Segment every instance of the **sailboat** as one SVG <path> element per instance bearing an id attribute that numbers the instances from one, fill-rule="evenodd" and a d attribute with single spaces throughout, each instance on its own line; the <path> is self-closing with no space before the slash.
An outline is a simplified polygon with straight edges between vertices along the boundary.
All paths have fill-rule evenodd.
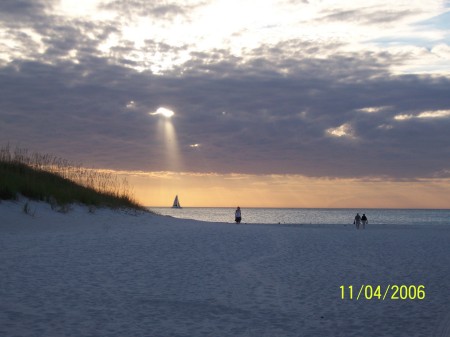
<path id="1" fill-rule="evenodd" d="M 179 201 L 178 196 L 177 194 L 174 200 L 172 208 L 182 208 Z"/>

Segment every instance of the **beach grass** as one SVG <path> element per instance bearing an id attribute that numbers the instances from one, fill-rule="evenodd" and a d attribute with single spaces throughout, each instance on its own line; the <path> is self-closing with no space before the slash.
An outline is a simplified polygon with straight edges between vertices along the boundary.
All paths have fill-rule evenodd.
<path id="1" fill-rule="evenodd" d="M 110 172 L 85 168 L 80 165 L 74 165 L 64 159 L 46 154 L 32 153 L 25 149 L 13 149 L 8 145 L 0 148 L 0 200 L 16 200 L 20 194 L 32 200 L 44 201 L 59 207 L 73 203 L 80 203 L 90 206 L 101 207 L 145 209 L 134 200 L 126 181 L 119 178 Z"/>

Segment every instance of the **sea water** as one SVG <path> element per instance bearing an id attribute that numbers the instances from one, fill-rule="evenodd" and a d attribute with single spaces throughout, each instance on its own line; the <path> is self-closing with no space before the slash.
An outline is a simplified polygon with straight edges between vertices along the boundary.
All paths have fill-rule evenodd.
<path id="1" fill-rule="evenodd" d="M 356 213 L 365 214 L 368 218 L 369 224 L 387 224 L 410 225 L 450 225 L 450 210 L 408 209 L 331 209 L 309 208 L 241 208 L 242 214 L 242 223 L 286 224 L 352 224 Z M 154 207 L 149 207 L 150 210 L 162 215 L 167 215 L 180 218 L 192 219 L 213 222 L 221 222 L 230 223 L 234 222 L 234 208 L 203 208 L 191 207 L 178 209 Z"/>

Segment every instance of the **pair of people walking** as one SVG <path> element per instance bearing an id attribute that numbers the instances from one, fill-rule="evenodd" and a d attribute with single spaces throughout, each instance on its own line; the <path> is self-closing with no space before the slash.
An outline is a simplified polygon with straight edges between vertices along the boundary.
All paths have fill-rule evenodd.
<path id="1" fill-rule="evenodd" d="M 368 220 L 365 214 L 364 214 L 361 216 L 357 213 L 354 220 L 354 224 L 356 225 L 356 229 L 359 229 L 361 224 L 362 224 L 362 229 L 365 229 L 365 225 L 368 224 Z"/>

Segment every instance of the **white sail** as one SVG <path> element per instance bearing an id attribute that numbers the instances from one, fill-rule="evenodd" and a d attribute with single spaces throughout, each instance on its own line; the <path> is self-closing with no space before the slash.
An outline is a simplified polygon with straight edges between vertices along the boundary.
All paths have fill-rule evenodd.
<path id="1" fill-rule="evenodd" d="M 181 206 L 179 202 L 178 195 L 177 195 L 174 200 L 172 208 L 181 208 Z"/>

